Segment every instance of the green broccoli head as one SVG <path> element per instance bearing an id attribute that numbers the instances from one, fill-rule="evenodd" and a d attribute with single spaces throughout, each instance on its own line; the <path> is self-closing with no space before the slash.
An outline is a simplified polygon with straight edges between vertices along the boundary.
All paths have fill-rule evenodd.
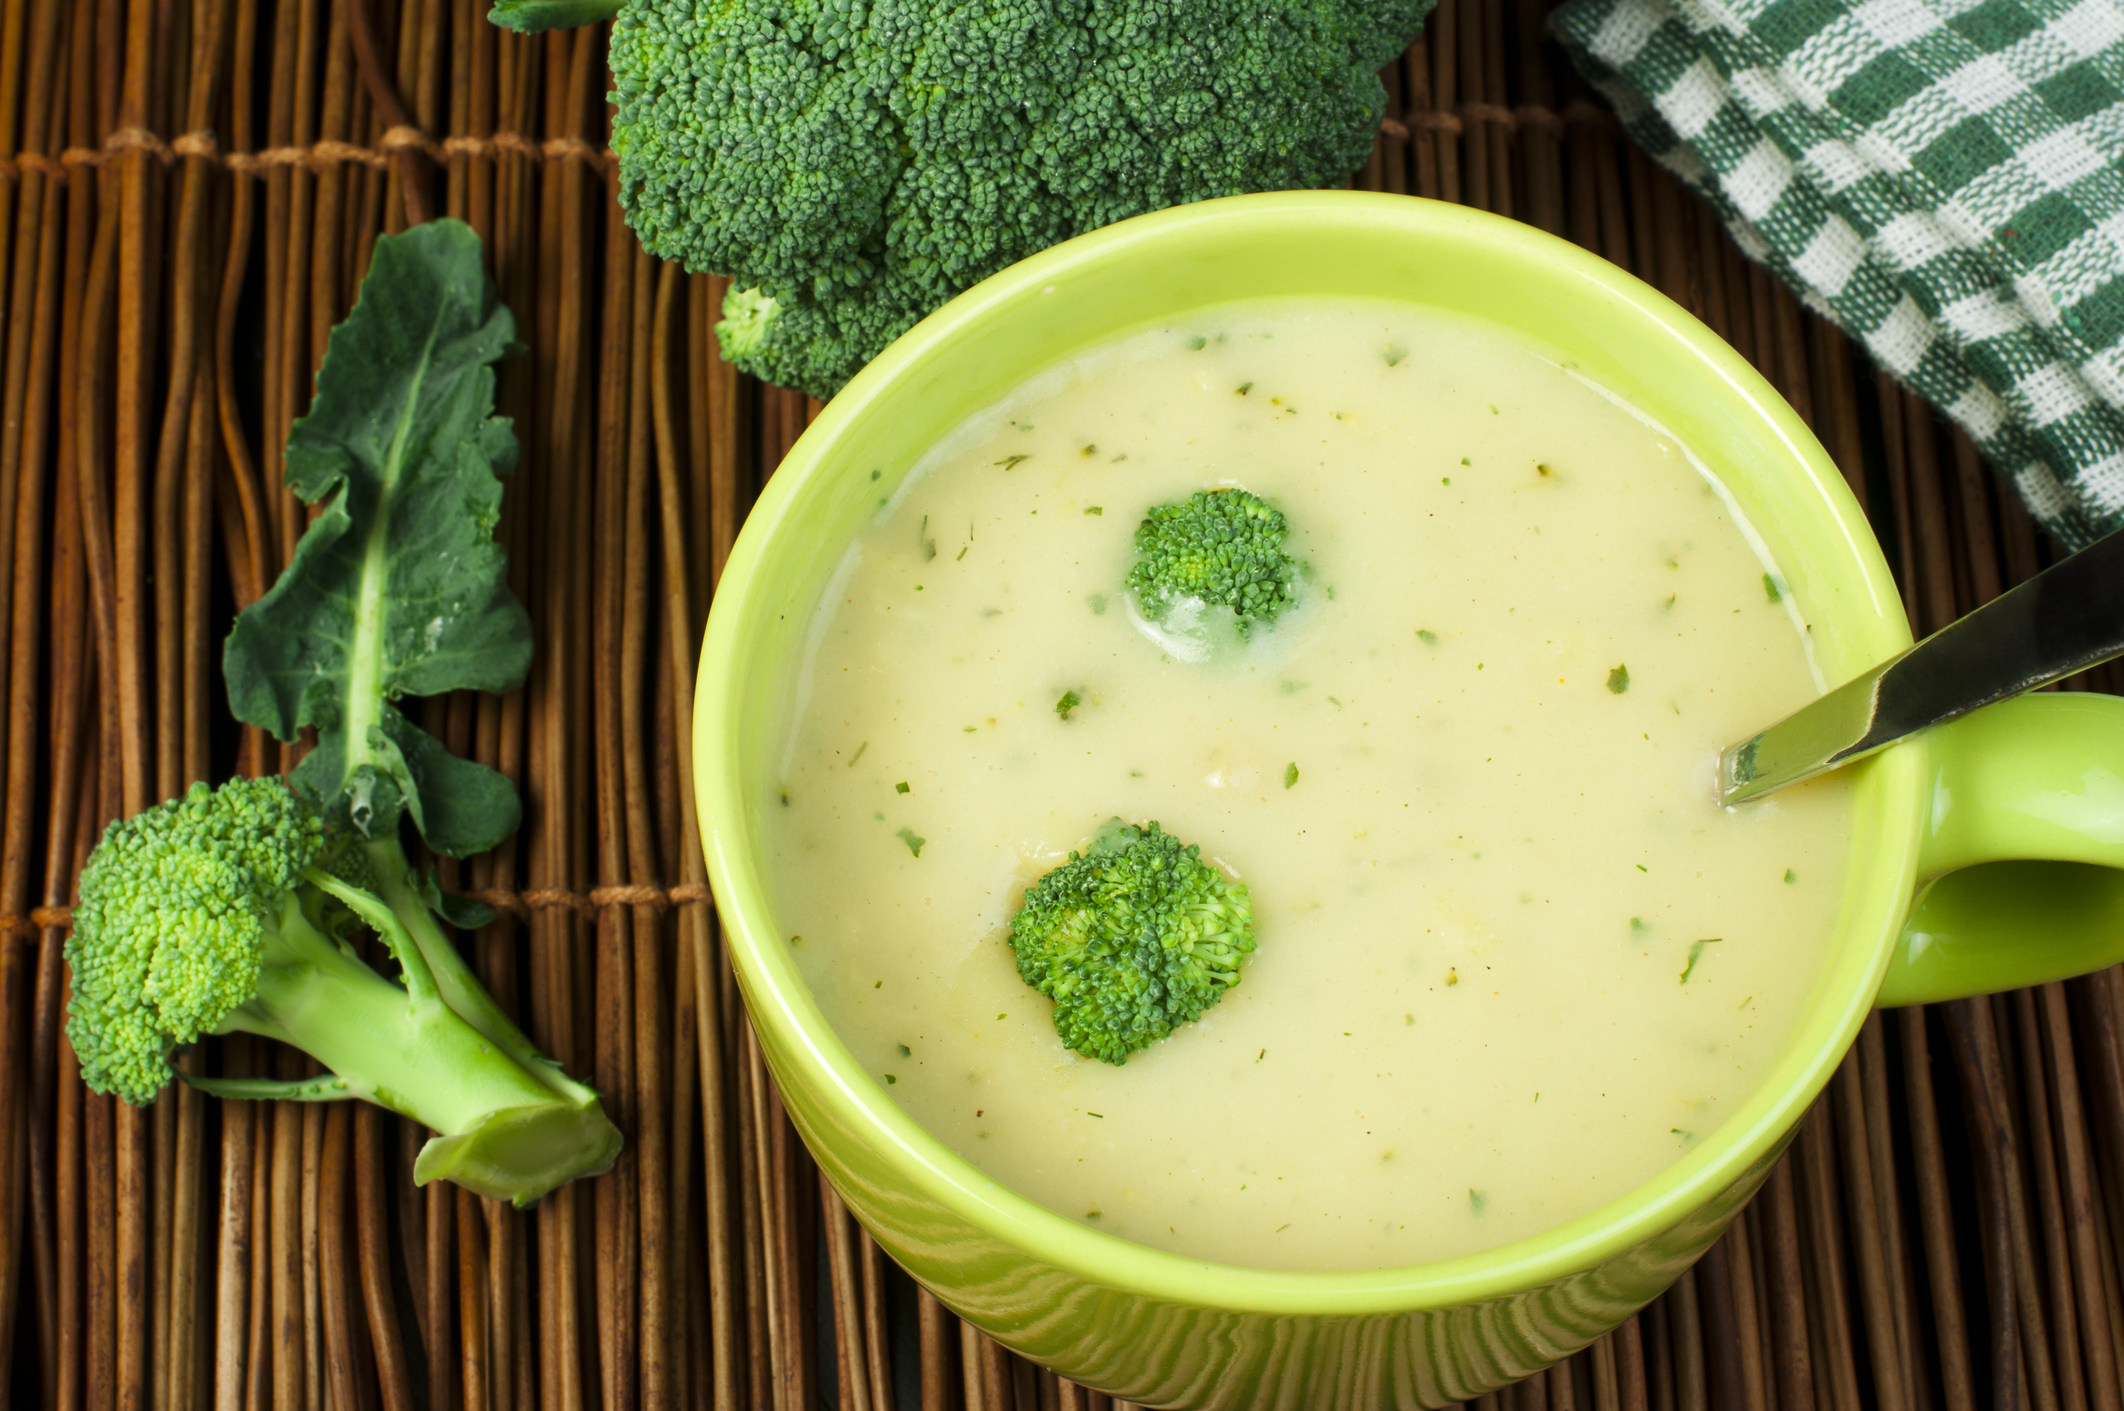
<path id="1" fill-rule="evenodd" d="M 1239 980 L 1241 963 L 1256 947 L 1247 889 L 1199 859 L 1199 851 L 1163 832 L 1155 821 L 1139 828 L 1115 818 L 1101 830 L 1091 846 L 1028 887 L 1008 934 L 1022 979 L 1055 1002 L 1055 1028 L 1067 1048 L 1120 1066 L 1130 1053 L 1170 1034 L 1177 1025 L 1195 1020 Z"/>
<path id="2" fill-rule="evenodd" d="M 1240 488 L 1199 491 L 1183 502 L 1153 507 L 1134 534 L 1138 559 L 1125 581 L 1141 612 L 1151 621 L 1163 622 L 1177 605 L 1189 601 L 1232 611 L 1240 638 L 1246 637 L 1256 623 L 1268 623 L 1295 602 L 1298 564 L 1283 546 L 1288 531 L 1285 517 L 1257 496 Z"/>
<path id="3" fill-rule="evenodd" d="M 288 894 L 302 884 L 305 872 L 344 850 L 316 815 L 277 779 L 236 780 L 217 791 L 199 783 L 181 797 L 110 825 L 81 874 L 74 928 L 65 945 L 74 985 L 67 1033 L 90 1087 L 136 1104 L 150 1101 L 171 1078 L 169 1052 L 219 1028 L 229 1011 L 249 1000 L 256 989 L 265 943 Z"/>
<path id="4" fill-rule="evenodd" d="M 733 279 L 725 316 L 745 323 L 754 291 L 780 305 L 781 315 L 731 344 L 738 365 L 769 380 L 827 398 L 892 339 L 971 284 L 1047 246 L 1127 217 L 1221 195 L 1340 184 L 1368 158 L 1386 97 L 1375 70 L 1414 37 L 1433 0 L 873 0 L 627 0 L 613 26 L 610 51 L 622 204 L 645 249 Z"/>

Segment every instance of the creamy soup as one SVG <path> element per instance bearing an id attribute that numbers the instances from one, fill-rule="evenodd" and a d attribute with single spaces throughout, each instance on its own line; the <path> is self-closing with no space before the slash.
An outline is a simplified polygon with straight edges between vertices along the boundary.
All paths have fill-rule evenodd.
<path id="1" fill-rule="evenodd" d="M 832 578 L 793 681 L 770 843 L 777 912 L 819 1002 L 856 1057 L 918 1121 L 1000 1183 L 1095 1229 L 1206 1260 L 1279 1269 L 1385 1267 L 1461 1255 L 1545 1230 L 1621 1196 L 1687 1151 L 1726 1118 L 1779 1052 L 1822 960 L 1841 890 L 1850 797 L 1834 776 L 1731 813 L 1711 802 L 1716 751 L 1820 693 L 1803 623 L 1735 506 L 1685 448 L 1556 361 L 1489 327 L 1399 305 L 1236 305 L 1114 344 L 1043 375 L 954 433 L 886 501 Z M 1055 1036 L 1051 1003 L 1020 981 L 1005 935 L 1024 889 L 1113 817 L 1158 822 L 1249 887 L 1259 948 L 1222 1002 L 1118 1067 L 1077 1056 Z M 1160 634 L 1122 591 L 1145 510 L 1214 486 L 1243 486 L 1285 511 L 1304 571 L 1298 605 L 1245 641 Z"/>

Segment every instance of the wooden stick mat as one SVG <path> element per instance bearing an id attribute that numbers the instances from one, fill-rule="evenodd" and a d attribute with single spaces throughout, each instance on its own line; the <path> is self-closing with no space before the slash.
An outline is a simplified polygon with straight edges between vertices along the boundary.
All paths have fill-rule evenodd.
<path id="1" fill-rule="evenodd" d="M 7 730 L 0 838 L 0 1401 L 81 1411 L 715 1408 L 1100 1411 L 1109 1404 L 972 1334 L 882 1257 L 814 1169 L 781 1112 L 724 962 L 681 770 L 698 633 L 739 522 L 817 405 L 735 375 L 712 339 L 721 284 L 648 259 L 621 223 L 607 150 L 602 31 L 514 37 L 485 22 L 486 0 L 13 0 L 0 14 L 0 690 Z M 143 1111 L 85 1092 L 64 1041 L 63 935 L 79 863 L 105 823 L 204 779 L 286 767 L 293 752 L 227 723 L 216 664 L 229 619 L 280 571 L 306 521 L 281 481 L 280 449 L 378 235 L 439 214 L 473 224 L 529 352 L 503 365 L 500 399 L 523 444 L 500 531 L 539 643 L 531 680 L 511 696 L 430 701 L 422 726 L 518 781 L 527 819 L 514 845 L 443 874 L 502 913 L 470 945 L 479 972 L 540 1045 L 596 1084 L 630 1140 L 618 1169 L 521 1213 L 409 1175 L 420 1134 L 371 1106 L 211 1102 L 180 1086 Z M 2124 985 L 2116 971 L 2006 996 L 1875 1016 L 1746 1217 L 1666 1297 L 1566 1364 L 1478 1403 L 1513 1410 L 2117 1407 L 2124 1346 Z M 1915 628 L 1929 631 L 2039 569 L 2051 551 L 1969 445 L 1740 254 L 1702 207 L 1631 145 L 1542 34 L 1548 0 L 1443 0 L 1423 37 L 1389 73 L 1390 111 L 1360 185 L 1481 206 L 1562 234 L 1652 281 L 1737 345 L 1817 428 L 1888 546 Z M 185 1062 L 219 1073 L 300 1077 L 301 1060 L 234 1039 L 205 1044 Z"/>

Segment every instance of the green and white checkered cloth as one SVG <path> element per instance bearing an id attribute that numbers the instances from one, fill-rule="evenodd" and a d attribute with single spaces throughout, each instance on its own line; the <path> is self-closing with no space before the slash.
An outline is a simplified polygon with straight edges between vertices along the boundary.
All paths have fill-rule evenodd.
<path id="1" fill-rule="evenodd" d="M 1612 100 L 1632 137 L 1713 203 L 1747 251 L 1864 343 L 1873 358 L 1962 425 L 2055 537 L 2075 549 L 2124 524 L 2124 5 L 2121 0 L 1574 0 L 1555 12 L 1554 27 L 1580 67 Z"/>

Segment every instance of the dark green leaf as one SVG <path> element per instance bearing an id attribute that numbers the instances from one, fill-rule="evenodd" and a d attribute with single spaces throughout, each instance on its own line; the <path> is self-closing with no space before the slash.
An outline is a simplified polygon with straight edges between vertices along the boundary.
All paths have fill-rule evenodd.
<path id="1" fill-rule="evenodd" d="M 503 28 L 526 33 L 597 23 L 615 17 L 621 8 L 621 0 L 497 0 L 487 16 L 490 22 Z"/>
<path id="2" fill-rule="evenodd" d="M 294 776 L 332 818 L 372 837 L 387 836 L 408 811 L 433 850 L 458 856 L 492 847 L 516 828 L 520 813 L 511 784 L 490 769 L 455 759 L 390 705 L 395 699 L 465 689 L 504 691 L 522 683 L 531 657 L 529 618 L 507 586 L 505 555 L 493 538 L 502 490 L 497 476 L 513 465 L 517 447 L 508 421 L 492 416 L 495 361 L 510 351 L 514 323 L 485 276 L 478 237 L 466 225 L 440 220 L 378 241 L 355 309 L 333 332 L 309 413 L 290 432 L 286 460 L 288 485 L 320 509 L 280 581 L 239 617 L 224 652 L 232 712 L 286 741 L 315 726 L 319 744 Z"/>
<path id="3" fill-rule="evenodd" d="M 434 875 L 430 873 L 422 877 L 418 889 L 422 900 L 436 915 L 449 924 L 462 930 L 474 930 L 492 923 L 498 915 L 492 907 L 482 902 L 442 891 Z"/>

